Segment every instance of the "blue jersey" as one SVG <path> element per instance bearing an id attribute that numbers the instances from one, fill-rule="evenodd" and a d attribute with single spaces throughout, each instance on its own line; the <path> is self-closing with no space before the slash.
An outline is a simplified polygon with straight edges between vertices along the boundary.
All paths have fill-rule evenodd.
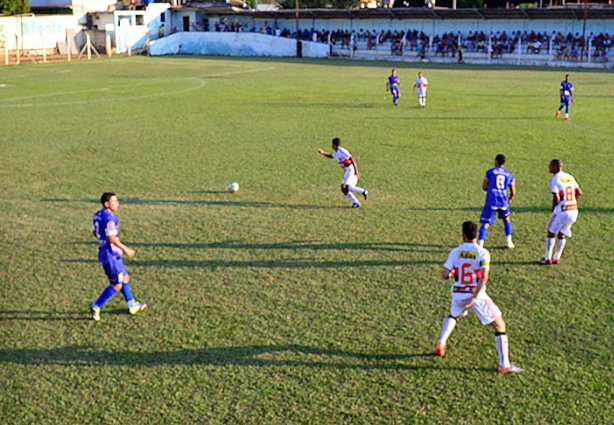
<path id="1" fill-rule="evenodd" d="M 388 78 L 388 82 L 390 90 L 391 93 L 398 92 L 399 92 L 399 86 L 398 86 L 400 79 L 397 75 L 390 75 Z"/>
<path id="2" fill-rule="evenodd" d="M 508 191 L 508 187 L 514 183 L 514 175 L 503 167 L 495 167 L 487 170 L 484 179 L 488 181 L 488 185 L 485 204 L 485 207 L 496 208 L 509 208 Z"/>
<path id="3" fill-rule="evenodd" d="M 113 260 L 121 259 L 123 252 L 120 248 L 112 244 L 108 240 L 109 235 L 119 237 L 119 228 L 118 221 L 115 215 L 105 209 L 102 209 L 94 215 L 92 228 L 95 233 L 99 243 L 99 247 L 98 260 L 102 263 L 107 263 Z"/>
<path id="4" fill-rule="evenodd" d="M 572 90 L 573 92 L 573 84 L 570 82 L 566 81 L 562 81 L 561 85 L 560 86 L 560 90 L 561 102 L 569 102 L 571 95 Z"/>
<path id="5" fill-rule="evenodd" d="M 398 87 L 399 80 L 399 76 L 395 75 L 390 75 L 388 78 L 389 85 L 391 88 L 394 87 Z"/>

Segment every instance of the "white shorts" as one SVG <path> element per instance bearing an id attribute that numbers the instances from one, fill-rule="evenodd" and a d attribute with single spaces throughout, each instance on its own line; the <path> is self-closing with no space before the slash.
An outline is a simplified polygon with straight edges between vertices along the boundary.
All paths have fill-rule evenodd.
<path id="1" fill-rule="evenodd" d="M 568 237 L 572 237 L 571 226 L 576 222 L 578 215 L 578 210 L 561 211 L 557 211 L 553 212 L 549 221 L 547 225 L 547 229 L 549 233 L 556 234 L 561 233 Z"/>
<path id="2" fill-rule="evenodd" d="M 351 166 L 345 167 L 345 173 L 343 178 L 341 182 L 342 185 L 355 186 L 356 186 L 358 182 L 358 178 L 356 176 L 353 165 L 349 165 Z"/>
<path id="3" fill-rule="evenodd" d="M 486 293 L 483 293 L 471 307 L 471 308 L 484 326 L 492 323 L 499 317 L 503 314 L 498 307 Z M 452 298 L 450 310 L 450 315 L 455 318 L 463 316 L 467 314 L 467 310 L 464 306 L 472 295 L 470 294 L 463 294 L 463 296 L 453 295 Z"/>

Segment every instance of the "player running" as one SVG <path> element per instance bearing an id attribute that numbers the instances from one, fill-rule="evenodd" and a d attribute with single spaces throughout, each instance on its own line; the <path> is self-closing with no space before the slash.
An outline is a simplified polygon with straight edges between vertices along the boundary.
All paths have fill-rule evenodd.
<path id="1" fill-rule="evenodd" d="M 341 167 L 345 169 L 345 173 L 341 183 L 341 191 L 346 197 L 352 201 L 352 208 L 359 208 L 361 205 L 354 193 L 358 193 L 362 194 L 365 200 L 368 198 L 368 190 L 356 186 L 360 177 L 355 159 L 351 155 L 345 148 L 341 147 L 341 142 L 339 138 L 334 138 L 332 141 L 332 145 L 333 153 L 328 153 L 319 148 L 317 152 L 326 157 L 336 159 Z"/>
<path id="2" fill-rule="evenodd" d="M 553 196 L 552 214 L 547 226 L 547 232 L 545 255 L 539 263 L 543 265 L 559 264 L 562 253 L 566 243 L 566 237 L 572 237 L 571 226 L 576 222 L 578 215 L 578 211 L 577 200 L 583 193 L 574 177 L 567 173 L 563 172 L 563 166 L 562 161 L 555 159 L 549 163 L 549 171 L 554 175 L 549 181 L 550 192 Z M 554 241 L 555 235 L 557 236 L 556 250 Z"/>
<path id="3" fill-rule="evenodd" d="M 109 285 L 103 291 L 97 300 L 91 304 L 91 314 L 94 321 L 101 321 L 100 314 L 102 306 L 120 290 L 125 298 L 130 314 L 134 315 L 148 306 L 144 303 L 137 303 L 132 295 L 130 287 L 130 279 L 122 259 L 123 252 L 130 258 L 134 257 L 135 251 L 120 242 L 118 221 L 114 213 L 119 209 L 119 201 L 115 193 L 107 192 L 102 195 L 100 200 L 103 208 L 96 213 L 93 218 L 93 232 L 99 243 L 98 260 L 101 264 L 109 280 Z"/>
<path id="4" fill-rule="evenodd" d="M 506 157 L 502 154 L 498 154 L 495 158 L 494 163 L 494 168 L 487 170 L 484 178 L 482 187 L 486 194 L 486 199 L 480 219 L 481 226 L 479 231 L 478 244 L 483 247 L 489 226 L 494 224 L 497 216 L 504 221 L 504 229 L 506 237 L 506 248 L 513 249 L 515 246 L 512 240 L 512 225 L 510 219 L 510 205 L 512 200 L 516 194 L 516 183 L 513 174 L 505 168 Z M 508 195 L 508 187 L 509 189 L 509 198 Z"/>
<path id="5" fill-rule="evenodd" d="M 570 120 L 569 113 L 570 102 L 573 103 L 574 99 L 573 89 L 573 85 L 570 81 L 570 75 L 566 73 L 564 81 L 561 82 L 560 89 L 560 105 L 555 115 L 556 118 L 559 118 L 561 109 L 565 106 L 565 120 Z"/>
<path id="6" fill-rule="evenodd" d="M 464 243 L 452 250 L 443 266 L 442 275 L 443 279 L 454 279 L 451 289 L 452 295 L 450 315 L 444 320 L 440 336 L 435 348 L 435 356 L 444 356 L 448 339 L 461 317 L 466 316 L 470 307 L 483 325 L 491 325 L 495 332 L 495 343 L 499 359 L 498 371 L 502 373 L 519 373 L 523 370 L 510 362 L 508 352 L 508 339 L 506 333 L 506 324 L 498 307 L 486 293 L 486 285 L 489 279 L 490 255 L 488 251 L 477 244 L 477 225 L 472 222 L 465 222 L 462 226 L 462 235 Z"/>
<path id="7" fill-rule="evenodd" d="M 386 89 L 388 93 L 388 91 L 392 94 L 392 98 L 394 106 L 398 106 L 398 100 L 401 96 L 400 88 L 401 84 L 400 79 L 396 73 L 396 69 L 392 69 L 391 74 L 388 78 Z"/>

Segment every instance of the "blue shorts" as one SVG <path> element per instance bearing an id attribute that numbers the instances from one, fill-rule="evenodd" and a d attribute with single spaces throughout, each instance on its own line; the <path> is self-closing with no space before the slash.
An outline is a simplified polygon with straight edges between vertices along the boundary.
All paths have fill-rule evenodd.
<path id="1" fill-rule="evenodd" d="M 108 278 L 111 285 L 116 285 L 120 283 L 124 283 L 124 277 L 129 275 L 126 270 L 122 259 L 120 258 L 118 259 L 114 258 L 107 261 L 101 263 L 104 270 Z"/>
<path id="2" fill-rule="evenodd" d="M 391 94 L 394 96 L 398 96 L 400 95 L 400 91 L 399 88 L 395 87 L 391 87 L 390 90 Z"/>
<path id="3" fill-rule="evenodd" d="M 491 225 L 495 223 L 496 217 L 497 215 L 499 219 L 504 219 L 510 216 L 510 211 L 509 207 L 496 207 L 484 206 L 480 219 L 480 223 L 483 224 L 487 223 Z"/>
<path id="4" fill-rule="evenodd" d="M 565 97 L 561 97 L 560 102 L 561 105 L 570 106 L 570 97 L 564 96 Z"/>

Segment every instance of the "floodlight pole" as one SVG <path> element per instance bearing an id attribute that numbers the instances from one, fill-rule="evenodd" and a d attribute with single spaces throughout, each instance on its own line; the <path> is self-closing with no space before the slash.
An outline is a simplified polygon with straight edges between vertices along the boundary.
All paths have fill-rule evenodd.
<path id="1" fill-rule="evenodd" d="M 584 4 L 583 23 L 583 32 L 582 36 L 583 42 L 582 46 L 581 61 L 582 63 L 584 60 L 584 55 L 587 42 L 585 33 L 586 31 L 587 10 L 587 0 L 584 0 Z"/>
<path id="2" fill-rule="evenodd" d="M 296 36 L 296 53 L 297 57 L 302 57 L 302 47 L 300 39 L 299 30 L 299 0 L 295 0 L 295 24 L 296 30 L 295 28 Z"/>

